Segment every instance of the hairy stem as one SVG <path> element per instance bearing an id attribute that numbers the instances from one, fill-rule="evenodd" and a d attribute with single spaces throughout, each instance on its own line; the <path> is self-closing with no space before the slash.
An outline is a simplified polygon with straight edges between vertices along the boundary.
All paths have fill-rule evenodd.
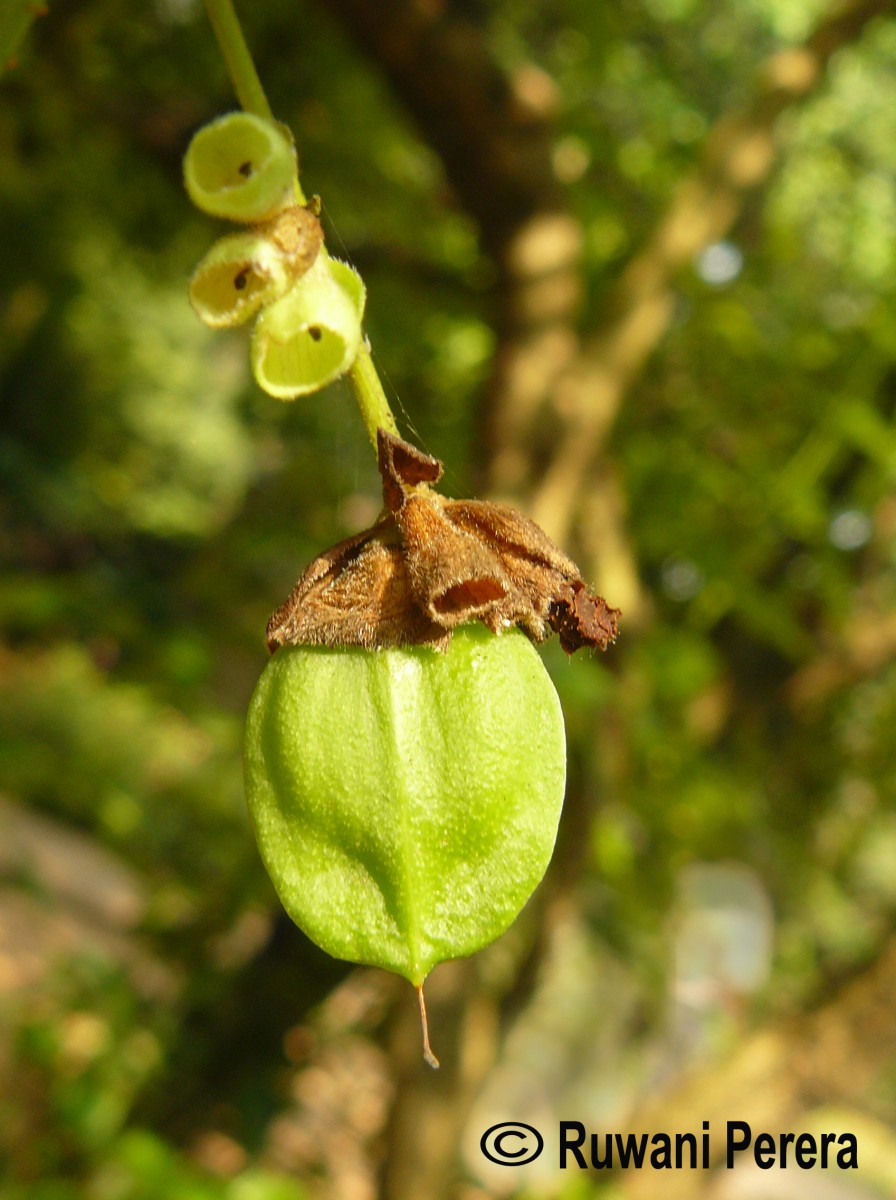
<path id="1" fill-rule="evenodd" d="M 376 451 L 377 445 L 377 429 L 382 428 L 389 432 L 398 436 L 398 430 L 369 350 L 365 345 L 359 352 L 348 374 L 349 379 L 369 437 Z"/>
<path id="2" fill-rule="evenodd" d="M 231 0 L 205 0 L 205 6 L 241 106 L 246 112 L 274 121 L 273 115 L 252 58 Z"/>

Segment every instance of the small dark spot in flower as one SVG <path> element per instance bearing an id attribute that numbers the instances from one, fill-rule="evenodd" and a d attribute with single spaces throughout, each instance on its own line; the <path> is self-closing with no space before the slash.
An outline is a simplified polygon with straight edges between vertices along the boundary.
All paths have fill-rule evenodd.
<path id="1" fill-rule="evenodd" d="M 248 179 L 253 174 L 253 167 L 251 161 L 246 161 L 239 166 L 238 173 L 244 178 Z"/>
<path id="2" fill-rule="evenodd" d="M 320 328 L 316 326 L 309 326 L 308 332 L 313 341 L 318 342 L 322 339 L 322 332 Z"/>
<path id="3" fill-rule="evenodd" d="M 247 267 L 241 270 L 234 278 L 233 285 L 236 290 L 244 290 L 248 282 L 249 268 Z"/>

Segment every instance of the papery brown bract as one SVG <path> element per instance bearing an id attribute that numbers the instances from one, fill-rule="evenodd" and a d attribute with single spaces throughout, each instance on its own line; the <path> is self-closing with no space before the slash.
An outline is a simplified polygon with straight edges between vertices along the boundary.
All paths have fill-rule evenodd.
<path id="1" fill-rule="evenodd" d="M 299 580 L 287 601 L 270 617 L 266 634 L 270 651 L 283 644 L 356 645 L 372 649 L 412 644 L 445 645 L 448 635 L 443 628 L 431 622 L 418 607 L 412 593 L 404 551 L 397 539 L 392 521 L 387 519 L 369 530 L 342 541 L 313 561 Z"/>
<path id="2" fill-rule="evenodd" d="M 290 274 L 293 279 L 297 278 L 312 266 L 323 244 L 323 231 L 318 215 L 310 205 L 292 205 L 279 213 L 271 220 L 257 228 L 260 234 L 269 238 L 283 255 L 288 265 Z"/>
<path id="3" fill-rule="evenodd" d="M 442 475 L 441 462 L 382 429 L 378 433 L 378 458 L 387 513 L 370 529 L 334 546 L 311 564 L 284 605 L 271 617 L 266 634 L 271 651 L 284 644 L 360 645 L 371 649 L 420 643 L 444 647 L 454 627 L 478 619 L 495 632 L 517 625 L 538 642 L 555 630 L 567 653 L 586 645 L 603 649 L 616 637 L 618 611 L 587 589 L 575 564 L 557 548 L 540 527 L 508 505 L 483 501 L 446 499 L 430 488 Z"/>

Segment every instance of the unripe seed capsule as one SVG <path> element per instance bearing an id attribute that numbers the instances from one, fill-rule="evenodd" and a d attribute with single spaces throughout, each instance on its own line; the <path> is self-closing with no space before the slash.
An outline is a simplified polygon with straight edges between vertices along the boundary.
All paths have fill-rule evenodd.
<path id="1" fill-rule="evenodd" d="M 496 636 L 479 624 L 456 629 L 445 653 L 421 645 L 372 651 L 356 647 L 285 646 L 278 650 L 263 673 L 250 705 L 245 752 L 247 798 L 262 857 L 286 910 L 314 942 L 336 957 L 380 966 L 400 974 L 418 987 L 437 962 L 472 954 L 499 936 L 513 921 L 544 874 L 553 848 L 565 787 L 565 737 L 559 700 L 536 649 L 517 629 Z"/>

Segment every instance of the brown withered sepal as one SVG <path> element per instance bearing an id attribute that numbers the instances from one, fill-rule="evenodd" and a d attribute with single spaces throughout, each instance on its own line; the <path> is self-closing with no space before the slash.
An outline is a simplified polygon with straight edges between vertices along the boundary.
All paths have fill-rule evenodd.
<path id="1" fill-rule="evenodd" d="M 455 626 L 478 619 L 495 632 L 516 625 L 539 643 L 555 630 L 568 654 L 585 645 L 603 649 L 616 638 L 618 611 L 587 589 L 575 564 L 557 548 L 540 527 L 508 505 L 490 502 L 446 499 L 431 489 L 443 473 L 440 461 L 381 429 L 378 433 L 378 459 L 386 511 L 373 527 L 335 545 L 312 562 L 283 606 L 274 613 L 267 626 L 267 643 L 272 652 L 282 644 L 358 645 L 372 649 L 409 644 L 446 645 Z"/>

